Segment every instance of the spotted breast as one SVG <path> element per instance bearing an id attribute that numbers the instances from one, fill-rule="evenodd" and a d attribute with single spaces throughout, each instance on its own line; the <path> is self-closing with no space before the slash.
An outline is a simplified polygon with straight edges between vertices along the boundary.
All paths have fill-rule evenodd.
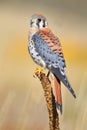
<path id="1" fill-rule="evenodd" d="M 35 62 L 39 65 L 45 68 L 46 68 L 46 64 L 39 54 L 36 50 L 33 39 L 32 40 L 31 35 L 29 35 L 28 40 L 29 40 L 28 49 L 29 52 L 31 56 L 34 61 Z M 38 40 L 37 42 L 39 42 Z M 32 37 L 33 37 L 33 36 L 32 35 Z"/>

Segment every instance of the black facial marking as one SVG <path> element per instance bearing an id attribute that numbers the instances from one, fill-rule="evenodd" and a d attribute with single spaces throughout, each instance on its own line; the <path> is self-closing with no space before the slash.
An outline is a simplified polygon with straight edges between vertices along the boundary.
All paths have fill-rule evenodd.
<path id="1" fill-rule="evenodd" d="M 41 21 L 41 19 L 38 19 L 36 25 L 37 23 L 37 25 L 39 29 L 39 24 Z"/>
<path id="2" fill-rule="evenodd" d="M 45 27 L 45 20 L 43 20 L 43 27 Z"/>
<path id="3" fill-rule="evenodd" d="M 41 22 L 41 19 L 38 19 L 38 22 Z"/>

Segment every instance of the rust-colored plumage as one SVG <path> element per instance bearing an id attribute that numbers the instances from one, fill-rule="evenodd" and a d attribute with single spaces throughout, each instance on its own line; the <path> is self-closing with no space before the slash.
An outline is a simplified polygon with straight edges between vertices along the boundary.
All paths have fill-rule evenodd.
<path id="1" fill-rule="evenodd" d="M 63 55 L 62 48 L 61 44 L 57 36 L 55 36 L 49 28 L 44 28 L 43 30 L 39 30 L 38 33 L 41 37 L 45 40 L 49 47 L 51 47 L 51 49 L 57 53 L 59 55 Z"/>
<path id="2" fill-rule="evenodd" d="M 46 19 L 43 15 L 39 14 L 34 14 L 31 18 L 30 22 L 30 26 L 29 39 L 29 52 L 34 61 L 39 65 L 45 68 L 49 69 L 49 70 L 54 76 L 55 95 L 56 102 L 57 106 L 61 112 L 62 114 L 62 103 L 61 86 L 61 82 L 66 86 L 73 96 L 75 99 L 76 97 L 76 95 L 67 77 L 66 72 L 66 65 L 64 57 L 62 50 L 62 47 L 58 37 L 48 28 L 48 24 Z"/>
<path id="3" fill-rule="evenodd" d="M 54 75 L 54 82 L 55 92 L 55 96 L 56 102 L 58 105 L 60 111 L 62 114 L 62 101 L 61 88 L 61 83 L 59 79 L 58 81 Z"/>
<path id="4" fill-rule="evenodd" d="M 39 29 L 38 34 L 45 40 L 49 47 L 51 47 L 52 50 L 57 52 L 58 55 L 63 55 L 61 44 L 59 40 L 52 32 L 49 28 L 44 28 L 46 29 L 40 30 Z M 54 75 L 54 81 L 55 93 L 55 97 L 57 105 L 58 106 L 61 113 L 62 113 L 62 100 L 61 89 L 61 85 L 60 80 L 58 80 Z"/>

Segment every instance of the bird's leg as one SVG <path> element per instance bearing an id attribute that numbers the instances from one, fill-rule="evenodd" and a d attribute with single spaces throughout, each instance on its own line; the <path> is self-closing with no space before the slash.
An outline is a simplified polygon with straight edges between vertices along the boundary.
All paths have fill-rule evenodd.
<path id="1" fill-rule="evenodd" d="M 36 77 L 36 74 L 39 78 L 40 76 L 40 75 L 44 70 L 44 68 L 42 67 L 40 67 L 36 69 L 33 75 L 33 77 L 37 78 Z"/>
<path id="2" fill-rule="evenodd" d="M 49 75 L 50 77 L 53 81 L 54 75 L 49 71 L 48 70 L 47 76 L 49 79 Z"/>
<path id="3" fill-rule="evenodd" d="M 48 71 L 47 76 L 48 78 L 50 74 L 50 71 Z"/>

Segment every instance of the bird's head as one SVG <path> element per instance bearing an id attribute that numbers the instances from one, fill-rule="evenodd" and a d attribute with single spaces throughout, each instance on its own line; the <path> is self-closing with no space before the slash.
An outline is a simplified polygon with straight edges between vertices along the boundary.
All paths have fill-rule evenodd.
<path id="1" fill-rule="evenodd" d="M 30 28 L 36 29 L 40 29 L 47 28 L 48 24 L 46 19 L 43 15 L 39 14 L 35 14 L 31 16 L 30 24 Z"/>

